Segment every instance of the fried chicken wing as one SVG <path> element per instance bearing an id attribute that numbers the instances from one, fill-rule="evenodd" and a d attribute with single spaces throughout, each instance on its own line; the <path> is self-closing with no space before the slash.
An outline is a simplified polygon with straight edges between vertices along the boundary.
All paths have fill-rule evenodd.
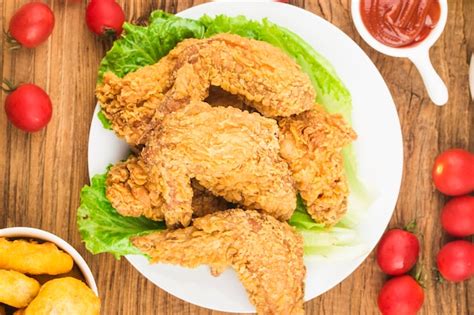
<path id="1" fill-rule="evenodd" d="M 106 195 L 114 208 L 121 214 L 125 216 L 144 216 L 157 221 L 163 220 L 164 216 L 161 208 L 164 202 L 161 193 L 161 188 L 149 181 L 147 167 L 142 160 L 132 154 L 126 161 L 118 163 L 111 168 L 107 174 L 106 187 Z M 192 208 L 194 217 L 199 217 L 217 211 L 221 211 L 231 208 L 231 204 L 221 197 L 215 196 L 207 190 L 194 179 L 191 183 L 193 189 Z"/>
<path id="2" fill-rule="evenodd" d="M 117 134 L 122 137 L 129 143 L 135 145 L 140 143 L 140 140 L 144 133 L 148 132 L 150 122 L 161 101 L 163 101 L 166 92 L 170 89 L 174 82 L 174 77 L 173 73 L 178 67 L 177 58 L 185 48 L 198 40 L 190 39 L 181 43 L 166 56 L 159 60 L 155 65 L 145 66 L 134 72 L 128 73 L 124 78 L 120 78 L 111 72 L 105 73 L 102 82 L 97 85 L 96 92 L 96 96 L 102 109 L 102 112 L 111 123 L 112 127 Z"/>
<path id="3" fill-rule="evenodd" d="M 348 185 L 345 175 L 343 156 L 341 151 L 344 146 L 356 139 L 356 133 L 348 126 L 340 115 L 331 115 L 318 105 L 313 110 L 294 116 L 280 119 L 279 123 L 280 131 L 280 153 L 289 165 L 297 189 L 306 203 L 308 212 L 315 221 L 331 225 L 337 223 L 347 210 Z"/>
<path id="4" fill-rule="evenodd" d="M 154 65 L 144 67 L 120 79 L 111 74 L 106 74 L 103 83 L 98 86 L 96 93 L 105 115 L 112 123 L 113 129 L 131 144 L 144 144 L 148 135 L 162 120 L 167 114 L 184 106 L 192 100 L 201 101 L 208 97 L 210 85 L 219 86 L 224 90 L 244 98 L 246 102 L 267 117 L 288 116 L 302 112 L 312 107 L 315 97 L 315 93 L 308 76 L 304 73 L 293 59 L 277 48 L 267 43 L 230 34 L 219 34 L 206 39 L 188 39 L 181 42 L 169 54 Z"/>
<path id="5" fill-rule="evenodd" d="M 150 139 L 139 159 L 133 157 L 127 162 L 118 164 L 109 171 L 106 194 L 111 203 L 121 214 L 134 216 L 143 215 L 156 220 L 165 219 L 168 226 L 182 225 L 187 227 L 193 214 L 193 190 L 191 184 L 192 178 L 216 196 L 220 196 L 229 202 L 241 204 L 246 207 L 259 209 L 283 220 L 288 220 L 296 207 L 296 194 L 288 167 L 279 155 L 278 130 L 276 121 L 263 117 L 256 113 L 251 114 L 232 107 L 213 107 L 201 102 L 193 102 L 186 107 L 167 116 L 160 127 Z"/>
<path id="6" fill-rule="evenodd" d="M 303 307 L 305 267 L 303 261 L 303 244 L 302 237 L 290 226 L 285 222 L 281 222 L 269 215 L 252 210 L 233 209 L 223 212 L 217 212 L 194 220 L 192 226 L 186 228 L 150 234 L 146 236 L 133 238 L 132 243 L 142 251 L 151 257 L 152 262 L 170 263 L 192 268 L 204 264 L 220 269 L 232 265 L 248 293 L 250 301 L 255 305 L 259 314 L 304 314 Z"/>
<path id="7" fill-rule="evenodd" d="M 203 186 L 215 195 L 221 196 L 228 201 L 264 211 L 282 220 L 288 220 L 296 207 L 296 194 L 287 164 L 282 159 L 279 154 L 278 129 L 276 120 L 265 118 L 256 113 L 249 113 L 235 108 L 212 107 L 202 102 L 191 102 L 188 106 L 167 116 L 164 120 L 161 127 L 150 139 L 142 153 L 142 159 L 149 166 L 150 178 L 161 190 L 165 203 L 162 208 L 167 224 L 171 226 L 180 223 L 185 226 L 189 224 L 192 212 L 191 202 L 193 193 L 189 181 L 194 178 Z"/>

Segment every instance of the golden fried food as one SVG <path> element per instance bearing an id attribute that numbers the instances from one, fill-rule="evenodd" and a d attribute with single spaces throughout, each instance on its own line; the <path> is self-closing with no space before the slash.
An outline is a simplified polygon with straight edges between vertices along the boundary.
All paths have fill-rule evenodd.
<path id="1" fill-rule="evenodd" d="M 54 314 L 63 315 L 100 315 L 100 300 L 88 286 L 81 281 L 71 277 L 52 279 L 45 283 L 41 288 L 37 296 L 27 307 L 24 312 L 25 315 L 50 315 Z"/>
<path id="2" fill-rule="evenodd" d="M 160 193 L 161 189 L 149 181 L 146 166 L 142 160 L 132 154 L 126 161 L 118 163 L 111 167 L 107 175 L 106 186 L 106 196 L 110 200 L 113 207 L 121 214 L 125 216 L 139 216 L 143 215 L 151 219 L 159 221 L 163 220 L 164 216 L 161 210 L 164 201 Z M 192 204 L 193 216 L 198 217 L 216 211 L 224 210 L 230 208 L 229 204 L 224 198 L 215 196 L 194 180 L 191 182 L 193 190 Z"/>
<path id="3" fill-rule="evenodd" d="M 259 314 L 304 314 L 303 307 L 305 269 L 303 259 L 303 241 L 301 236 L 290 226 L 285 222 L 281 222 L 269 215 L 252 210 L 233 209 L 222 212 L 217 212 L 194 220 L 192 226 L 186 228 L 155 233 L 145 236 L 132 238 L 132 243 L 142 251 L 151 257 L 153 263 L 168 263 L 193 268 L 203 264 L 209 265 L 214 269 L 220 271 L 229 265 L 234 268 L 247 291 L 251 302 L 255 305 Z"/>
<path id="4" fill-rule="evenodd" d="M 14 315 L 24 315 L 25 313 L 25 309 L 19 309 L 12 314 Z M 1 311 L 0 313 L 1 315 Z"/>
<path id="5" fill-rule="evenodd" d="M 218 86 L 224 90 L 244 98 L 246 102 L 267 117 L 289 116 L 300 113 L 311 108 L 315 99 L 315 92 L 308 77 L 293 59 L 277 48 L 267 43 L 230 34 L 219 34 L 206 39 L 187 39 L 178 44 L 169 54 L 154 65 L 146 66 L 120 79 L 110 73 L 105 75 L 103 83 L 97 87 L 96 93 L 105 115 L 112 122 L 112 126 L 119 136 L 124 137 L 131 145 L 144 144 L 151 130 L 157 126 L 167 114 L 185 106 L 191 101 L 202 101 L 208 96 L 210 85 Z"/>
<path id="6" fill-rule="evenodd" d="M 192 204 L 193 191 L 191 187 L 191 179 L 195 179 L 204 187 L 217 196 L 221 196 L 228 201 L 264 211 L 282 220 L 288 220 L 296 207 L 296 194 L 287 164 L 279 157 L 278 130 L 276 121 L 263 117 L 256 113 L 251 114 L 232 107 L 213 107 L 201 102 L 193 102 L 184 108 L 168 115 L 142 152 L 141 158 L 145 162 L 149 176 L 148 182 L 162 195 L 163 204 L 160 209 L 168 226 L 180 225 L 188 226 L 193 213 Z M 114 197 L 123 201 L 120 195 Z M 111 200 L 113 206 L 118 204 Z M 150 211 L 144 211 L 145 216 Z M 117 211 L 122 212 L 118 206 Z"/>
<path id="7" fill-rule="evenodd" d="M 10 241 L 5 238 L 0 238 L 0 268 L 3 269 L 14 270 L 23 273 L 35 275 L 42 274 L 56 275 L 69 272 L 73 266 L 73 260 L 71 256 L 59 249 L 55 244 L 48 242 L 40 244 L 23 240 L 18 240 Z"/>
<path id="8" fill-rule="evenodd" d="M 279 119 L 281 155 L 289 165 L 297 189 L 306 203 L 308 212 L 316 222 L 332 225 L 338 222 L 347 210 L 347 200 L 349 193 L 348 185 L 345 173 L 342 148 L 357 138 L 355 132 L 348 126 L 340 115 L 331 115 L 318 105 L 312 110 L 292 117 Z"/>
<path id="9" fill-rule="evenodd" d="M 37 295 L 40 288 L 39 282 L 34 279 L 27 276 L 19 272 L 11 270 L 4 270 L 0 269 L 0 302 L 13 307 L 17 308 L 21 308 L 27 306 L 33 299 Z"/>
<path id="10" fill-rule="evenodd" d="M 105 74 L 102 82 L 96 87 L 96 96 L 100 104 L 105 117 L 111 122 L 112 127 L 117 134 L 131 144 L 138 144 L 145 133 L 149 132 L 149 124 L 165 94 L 174 83 L 174 78 L 173 73 L 178 65 L 177 58 L 184 48 L 192 44 L 194 40 L 190 39 L 180 45 L 154 65 L 142 67 L 138 71 L 127 74 L 124 78 L 120 78 L 111 72 Z"/>

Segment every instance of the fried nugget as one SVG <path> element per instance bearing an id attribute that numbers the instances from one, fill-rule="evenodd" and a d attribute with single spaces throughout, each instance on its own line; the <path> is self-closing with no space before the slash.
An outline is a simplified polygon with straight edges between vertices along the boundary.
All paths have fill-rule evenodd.
<path id="1" fill-rule="evenodd" d="M 11 306 L 17 308 L 21 308 L 27 306 L 33 299 L 37 295 L 40 288 L 39 282 L 34 279 L 27 276 L 19 272 L 11 270 L 4 270 L 0 269 L 0 302 Z"/>
<path id="2" fill-rule="evenodd" d="M 297 189 L 300 193 L 306 204 L 308 212 L 316 222 L 324 223 L 329 226 L 338 222 L 347 211 L 347 200 L 349 193 L 348 183 L 345 175 L 344 162 L 341 148 L 355 140 L 356 135 L 352 128 L 346 124 L 342 116 L 329 114 L 321 106 L 315 106 L 313 110 L 295 116 L 279 119 L 280 135 L 280 153 L 289 165 Z"/>
<path id="3" fill-rule="evenodd" d="M 100 300 L 88 286 L 81 281 L 71 277 L 52 279 L 45 283 L 41 288 L 38 294 L 27 307 L 24 312 L 25 315 L 49 315 L 53 314 L 76 315 L 100 315 Z"/>
<path id="4" fill-rule="evenodd" d="M 301 236 L 290 226 L 285 222 L 281 222 L 269 215 L 252 210 L 233 209 L 214 213 L 194 220 L 192 226 L 186 228 L 155 233 L 146 236 L 133 238 L 132 243 L 142 251 L 151 257 L 153 263 L 164 263 L 175 264 L 191 268 L 204 264 L 210 265 L 213 270 L 221 271 L 228 266 L 233 266 L 248 293 L 250 301 L 255 305 L 259 314 L 304 314 L 303 307 L 305 267 L 303 260 L 303 241 Z"/>
<path id="5" fill-rule="evenodd" d="M 3 269 L 14 270 L 23 273 L 35 275 L 43 274 L 56 275 L 69 272 L 73 266 L 73 260 L 70 255 L 57 248 L 55 244 L 48 242 L 40 244 L 23 240 L 18 240 L 10 241 L 5 238 L 0 238 L 0 268 Z"/>
<path id="6" fill-rule="evenodd" d="M 248 104 L 267 117 L 289 116 L 300 113 L 311 108 L 315 99 L 315 91 L 309 78 L 294 60 L 279 49 L 267 43 L 230 34 L 219 34 L 206 39 L 187 39 L 178 44 L 169 54 L 154 65 L 144 67 L 133 73 L 129 73 L 122 80 L 111 74 L 106 74 L 103 83 L 98 85 L 96 94 L 106 116 L 112 122 L 112 126 L 118 135 L 125 138 L 131 145 L 144 144 L 151 130 L 157 127 L 166 115 L 185 106 L 191 101 L 203 101 L 208 96 L 210 85 L 217 86 L 230 93 L 241 97 Z"/>

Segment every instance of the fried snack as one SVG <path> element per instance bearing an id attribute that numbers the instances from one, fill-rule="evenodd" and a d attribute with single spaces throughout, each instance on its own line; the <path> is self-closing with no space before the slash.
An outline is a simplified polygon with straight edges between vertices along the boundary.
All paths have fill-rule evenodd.
<path id="1" fill-rule="evenodd" d="M 280 153 L 289 165 L 295 185 L 305 202 L 309 213 L 316 222 L 324 223 L 329 226 L 338 222 L 347 210 L 347 201 L 349 190 L 344 167 L 342 148 L 356 139 L 356 135 L 352 128 L 346 124 L 342 116 L 329 114 L 321 106 L 315 106 L 314 110 L 308 111 L 298 115 L 287 118 L 279 119 L 280 135 Z"/>
<path id="2" fill-rule="evenodd" d="M 96 88 L 96 96 L 101 106 L 103 114 L 111 122 L 111 126 L 117 134 L 131 144 L 138 144 L 143 135 L 149 131 L 149 124 L 158 106 L 163 99 L 165 94 L 174 83 L 174 78 L 173 73 L 178 65 L 177 58 L 183 50 L 197 40 L 189 39 L 174 49 L 171 53 L 164 57 L 157 63 L 153 65 L 143 67 L 136 71 L 128 74 L 123 78 L 120 78 L 111 72 L 105 73 L 102 83 L 98 84 Z"/>
<path id="3" fill-rule="evenodd" d="M 277 48 L 267 43 L 230 34 L 219 34 L 206 39 L 187 39 L 179 43 L 169 54 L 154 65 L 146 66 L 120 79 L 108 72 L 104 77 L 104 81 L 96 88 L 96 94 L 106 117 L 111 121 L 113 129 L 130 144 L 134 145 L 146 143 L 146 139 L 152 130 L 158 126 L 167 114 L 185 106 L 191 101 L 202 101 L 208 96 L 210 85 L 218 86 L 224 90 L 242 97 L 250 105 L 267 117 L 289 116 L 300 113 L 311 108 L 315 99 L 315 92 L 308 77 L 293 59 Z"/>
<path id="4" fill-rule="evenodd" d="M 106 186 L 106 195 L 112 205 L 121 215 L 128 216 L 139 216 L 143 215 L 153 220 L 160 221 L 165 218 L 161 209 L 164 202 L 160 193 L 161 189 L 149 181 L 146 166 L 142 160 L 137 158 L 137 156 L 131 155 L 126 161 L 118 163 L 111 167 L 107 175 Z M 194 217 L 199 217 L 217 211 L 229 209 L 231 205 L 221 197 L 215 196 L 207 190 L 194 179 L 191 183 L 193 188 L 192 207 Z"/>
<path id="5" fill-rule="evenodd" d="M 25 309 L 23 308 L 24 309 L 19 309 L 12 314 L 14 315 L 24 315 L 25 313 Z M 0 313 L 1 315 L 1 311 Z"/>
<path id="6" fill-rule="evenodd" d="M 246 207 L 262 210 L 282 220 L 288 220 L 296 206 L 296 194 L 287 164 L 279 157 L 278 130 L 276 121 L 263 117 L 256 113 L 251 114 L 235 108 L 213 107 L 201 102 L 193 102 L 186 107 L 167 116 L 159 130 L 155 134 L 142 152 L 141 158 L 146 166 L 149 177 L 148 183 L 160 194 L 163 201 L 160 209 L 168 226 L 189 225 L 193 213 L 192 204 L 193 191 L 191 187 L 191 179 L 195 179 L 204 187 L 217 196 L 221 196 L 229 202 L 242 204 Z M 112 199 L 125 200 L 128 192 L 107 196 L 114 206 L 118 203 Z M 114 190 L 114 186 L 109 186 L 107 190 Z M 151 211 L 146 210 L 142 212 L 146 215 Z"/>
<path id="7" fill-rule="evenodd" d="M 194 220 L 192 226 L 186 228 L 155 233 L 145 236 L 132 238 L 132 243 L 146 254 L 150 256 L 153 263 L 169 263 L 191 268 L 204 264 L 210 265 L 214 270 L 222 271 L 225 267 L 230 266 L 234 268 L 247 291 L 251 302 L 255 305 L 259 314 L 304 314 L 303 307 L 305 269 L 303 259 L 303 241 L 301 236 L 290 226 L 285 222 L 281 222 L 269 215 L 252 210 L 233 209 L 222 212 L 217 212 Z"/>
<path id="8" fill-rule="evenodd" d="M 81 281 L 71 277 L 52 279 L 44 284 L 41 288 L 39 293 L 27 307 L 24 312 L 24 315 L 49 315 L 53 314 L 82 315 L 100 315 L 100 300 L 88 286 Z"/>
<path id="9" fill-rule="evenodd" d="M 27 306 L 33 299 L 37 295 L 40 288 L 40 284 L 36 280 L 25 275 L 19 272 L 11 270 L 4 270 L 0 269 L 0 302 L 11 306 L 17 308 L 21 308 Z"/>
<path id="10" fill-rule="evenodd" d="M 3 269 L 14 270 L 23 273 L 35 275 L 43 274 L 56 275 L 69 272 L 73 266 L 73 260 L 71 256 L 57 248 L 55 244 L 48 242 L 40 244 L 23 240 L 18 240 L 10 241 L 5 238 L 0 238 L 0 268 Z"/>

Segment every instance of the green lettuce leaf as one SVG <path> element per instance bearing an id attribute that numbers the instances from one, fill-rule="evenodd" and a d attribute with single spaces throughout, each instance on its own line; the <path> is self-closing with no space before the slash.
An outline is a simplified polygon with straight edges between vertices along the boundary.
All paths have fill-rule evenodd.
<path id="1" fill-rule="evenodd" d="M 77 213 L 77 221 L 80 234 L 88 250 L 94 254 L 106 252 L 113 254 L 117 258 L 124 255 L 133 254 L 142 254 L 138 249 L 131 244 L 130 237 L 144 235 L 156 231 L 165 229 L 163 222 L 156 222 L 143 217 L 125 217 L 120 215 L 112 206 L 106 197 L 105 190 L 106 174 L 93 176 L 91 186 L 86 186 L 82 188 L 80 198 L 80 206 Z"/>
<path id="2" fill-rule="evenodd" d="M 222 15 L 214 17 L 204 16 L 198 20 L 185 19 L 160 11 L 154 11 L 149 18 L 148 26 L 138 26 L 126 23 L 124 27 L 124 35 L 116 41 L 111 49 L 102 60 L 99 71 L 99 82 L 106 71 L 111 71 L 120 77 L 143 66 L 155 63 L 185 38 L 205 38 L 220 33 L 230 33 L 267 42 L 279 48 L 293 58 L 309 76 L 317 93 L 316 101 L 325 107 L 329 112 L 342 114 L 347 121 L 351 122 L 352 103 L 350 93 L 339 78 L 331 64 L 296 34 L 265 19 L 260 22 L 247 19 L 243 16 L 231 17 Z M 91 187 L 85 187 L 81 194 L 81 203 L 79 228 L 88 248 L 93 252 L 109 251 L 117 256 L 137 252 L 128 240 L 129 236 L 144 234 L 163 226 L 153 226 L 154 222 L 144 219 L 136 219 L 121 217 L 106 200 L 103 187 L 104 181 L 99 182 L 99 177 L 94 179 Z M 357 224 L 360 210 L 367 207 L 371 199 L 364 186 L 358 179 L 355 155 L 352 146 L 344 148 L 345 167 L 352 195 L 359 201 L 357 210 L 351 209 L 345 217 L 331 229 L 317 223 L 310 217 L 302 200 L 298 196 L 298 207 L 289 222 L 305 237 L 305 253 L 309 255 L 327 255 L 335 249 L 339 252 L 351 246 L 358 248 L 357 236 L 354 229 Z M 111 233 L 111 222 L 118 226 L 117 234 Z M 101 120 L 105 127 L 110 125 L 103 114 Z M 107 233 L 102 236 L 101 231 L 105 223 Z M 93 198 L 101 198 L 99 202 Z"/>
<path id="3" fill-rule="evenodd" d="M 188 19 L 180 18 L 162 11 L 154 11 L 150 16 L 148 26 L 141 26 L 125 23 L 123 27 L 125 34 L 119 39 L 115 41 L 112 47 L 107 53 L 100 63 L 98 81 L 100 82 L 106 72 L 110 71 L 121 77 L 146 65 L 154 64 L 164 56 L 180 42 L 187 38 L 202 38 L 205 30 L 203 26 L 199 21 Z"/>

